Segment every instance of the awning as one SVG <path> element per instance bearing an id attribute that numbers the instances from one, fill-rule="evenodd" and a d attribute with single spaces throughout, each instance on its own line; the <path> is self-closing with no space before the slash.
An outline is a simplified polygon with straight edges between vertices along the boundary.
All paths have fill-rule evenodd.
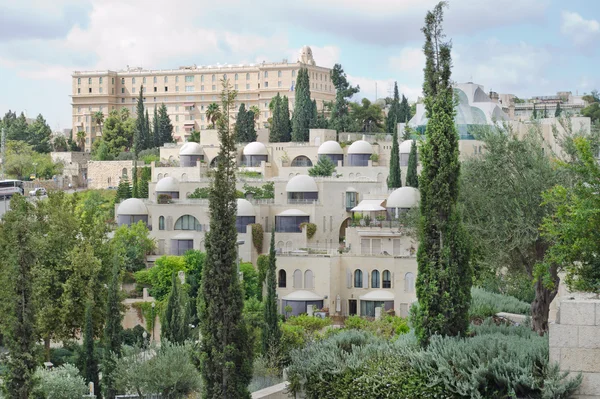
<path id="1" fill-rule="evenodd" d="M 393 292 L 385 290 L 374 290 L 376 291 L 371 291 L 368 293 L 359 297 L 360 300 L 369 301 L 392 301 L 394 300 L 394 296 Z"/>
<path id="2" fill-rule="evenodd" d="M 380 211 L 384 211 L 387 209 L 381 206 L 381 205 L 384 200 L 362 200 L 357 206 L 351 209 L 352 212 L 363 212 Z"/>
<path id="3" fill-rule="evenodd" d="M 288 209 L 276 215 L 277 216 L 309 216 L 309 214 L 297 209 Z"/>
<path id="4" fill-rule="evenodd" d="M 184 125 L 195 125 L 195 121 L 187 121 L 189 122 L 185 122 Z"/>
<path id="5" fill-rule="evenodd" d="M 193 240 L 194 238 L 194 234 L 192 233 L 187 232 L 183 233 L 180 233 L 173 237 L 174 240 Z"/>
<path id="6" fill-rule="evenodd" d="M 185 106 L 195 106 L 195 103 L 193 102 L 186 102 L 182 104 Z"/>
<path id="7" fill-rule="evenodd" d="M 287 295 L 282 298 L 283 300 L 292 301 L 319 301 L 324 299 L 324 297 L 317 294 L 313 292 L 304 290 L 299 290 L 291 293 Z"/>

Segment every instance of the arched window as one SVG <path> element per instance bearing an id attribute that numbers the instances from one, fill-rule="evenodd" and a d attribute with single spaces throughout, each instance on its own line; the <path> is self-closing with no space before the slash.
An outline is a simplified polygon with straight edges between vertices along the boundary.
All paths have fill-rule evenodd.
<path id="1" fill-rule="evenodd" d="M 304 276 L 304 289 L 313 289 L 313 272 L 310 270 L 306 270 Z"/>
<path id="2" fill-rule="evenodd" d="M 302 272 L 298 269 L 294 271 L 293 282 L 293 287 L 299 289 L 297 288 L 302 288 Z"/>
<path id="3" fill-rule="evenodd" d="M 380 288 L 380 274 L 378 270 L 373 270 L 371 276 L 371 287 L 374 288 Z"/>
<path id="4" fill-rule="evenodd" d="M 198 221 L 194 216 L 190 215 L 186 215 L 182 216 L 176 221 L 174 229 L 177 230 L 193 230 L 200 231 L 201 227 L 201 226 Z"/>
<path id="5" fill-rule="evenodd" d="M 287 283 L 286 278 L 287 280 L 286 271 L 282 269 L 280 269 L 278 275 L 278 287 L 281 288 L 286 288 Z"/>
<path id="6" fill-rule="evenodd" d="M 159 230 L 165 230 L 165 220 L 164 216 L 160 216 L 159 219 Z"/>
<path id="7" fill-rule="evenodd" d="M 360 269 L 356 269 L 354 273 L 354 288 L 363 288 L 363 274 L 361 270 Z"/>
<path id="8" fill-rule="evenodd" d="M 307 157 L 303 155 L 302 155 L 295 157 L 291 164 L 292 167 L 312 167 L 313 165 L 312 161 Z"/>
<path id="9" fill-rule="evenodd" d="M 388 270 L 384 270 L 382 274 L 382 287 L 385 288 L 391 288 L 391 274 Z"/>
<path id="10" fill-rule="evenodd" d="M 405 292 L 410 293 L 414 292 L 415 290 L 415 278 L 413 273 L 409 272 L 405 274 Z"/>
<path id="11" fill-rule="evenodd" d="M 238 74 L 236 73 L 234 78 L 236 82 L 238 79 Z"/>

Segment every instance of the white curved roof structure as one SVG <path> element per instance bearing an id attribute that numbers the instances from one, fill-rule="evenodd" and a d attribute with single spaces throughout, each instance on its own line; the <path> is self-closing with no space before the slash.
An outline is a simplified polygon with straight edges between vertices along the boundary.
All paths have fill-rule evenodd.
<path id="1" fill-rule="evenodd" d="M 179 190 L 179 184 L 177 180 L 173 177 L 169 176 L 161 179 L 157 182 L 155 189 L 156 192 L 178 192 Z"/>
<path id="2" fill-rule="evenodd" d="M 137 198 L 130 198 L 121 202 L 117 210 L 117 215 L 147 215 L 149 214 L 148 210 L 146 206 L 142 200 Z"/>
<path id="3" fill-rule="evenodd" d="M 350 210 L 353 212 L 367 212 L 384 211 L 387 209 L 381 206 L 381 205 L 383 201 L 381 200 L 374 200 L 370 199 L 372 200 L 363 200 L 355 207 Z"/>
<path id="4" fill-rule="evenodd" d="M 319 146 L 318 151 L 318 155 L 325 154 L 339 154 L 343 155 L 343 150 L 341 146 L 338 142 L 330 140 L 323 143 Z"/>
<path id="5" fill-rule="evenodd" d="M 243 150 L 243 155 L 251 156 L 256 155 L 268 155 L 268 152 L 266 147 L 263 143 L 259 142 L 253 142 L 246 145 Z"/>
<path id="6" fill-rule="evenodd" d="M 420 192 L 415 188 L 406 186 L 397 189 L 392 192 L 388 197 L 386 205 L 387 208 L 412 208 L 417 206 L 420 200 Z"/>
<path id="7" fill-rule="evenodd" d="M 313 292 L 304 290 L 299 290 L 291 293 L 281 298 L 284 300 L 291 301 L 317 301 L 322 300 L 325 298 Z"/>
<path id="8" fill-rule="evenodd" d="M 188 142 L 182 146 L 179 152 L 179 155 L 203 155 L 203 150 L 199 143 L 193 142 Z"/>
<path id="9" fill-rule="evenodd" d="M 248 200 L 239 198 L 237 200 L 237 216 L 255 216 L 255 211 L 253 206 Z"/>
<path id="10" fill-rule="evenodd" d="M 286 192 L 317 192 L 318 190 L 317 184 L 313 178 L 307 175 L 297 175 L 290 179 L 286 186 Z"/>
<path id="11" fill-rule="evenodd" d="M 399 153 L 404 154 L 409 154 L 411 150 L 413 140 L 404 140 L 399 146 Z"/>
<path id="12" fill-rule="evenodd" d="M 371 301 L 393 301 L 395 298 L 393 292 L 385 290 L 376 290 L 368 293 L 359 297 L 360 300 Z"/>
<path id="13" fill-rule="evenodd" d="M 372 154 L 373 150 L 371 144 L 366 141 L 362 140 L 358 140 L 351 144 L 349 148 L 348 149 L 348 154 Z"/>
<path id="14" fill-rule="evenodd" d="M 355 188 L 350 186 L 351 187 L 346 188 L 346 192 L 358 192 Z"/>
<path id="15" fill-rule="evenodd" d="M 277 216 L 309 216 L 308 214 L 300 210 L 296 209 L 288 209 L 276 215 Z"/>

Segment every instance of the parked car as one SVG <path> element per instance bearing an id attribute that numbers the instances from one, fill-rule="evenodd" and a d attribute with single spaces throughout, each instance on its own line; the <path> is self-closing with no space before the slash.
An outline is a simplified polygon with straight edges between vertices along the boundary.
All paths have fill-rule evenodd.
<path id="1" fill-rule="evenodd" d="M 41 187 L 39 187 L 34 189 L 29 192 L 29 196 L 43 196 L 47 195 L 46 189 Z"/>

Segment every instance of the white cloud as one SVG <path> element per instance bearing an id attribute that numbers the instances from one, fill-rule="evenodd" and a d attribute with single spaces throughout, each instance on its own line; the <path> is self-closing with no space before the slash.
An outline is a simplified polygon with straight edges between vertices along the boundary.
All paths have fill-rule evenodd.
<path id="1" fill-rule="evenodd" d="M 394 79 L 374 79 L 363 77 L 348 75 L 348 80 L 353 86 L 358 85 L 360 86 L 360 91 L 353 99 L 355 102 L 365 97 L 375 102 L 375 99 L 384 98 L 393 95 Z M 415 85 L 409 85 L 402 83 L 398 83 L 399 94 L 407 97 L 409 101 L 416 101 L 418 97 L 422 95 L 422 90 L 420 86 L 420 81 Z"/>
<path id="2" fill-rule="evenodd" d="M 400 51 L 399 55 L 390 57 L 388 62 L 391 69 L 400 72 L 418 74 L 422 74 L 425 63 L 425 57 L 422 49 L 417 47 L 405 47 Z"/>
<path id="3" fill-rule="evenodd" d="M 567 11 L 562 11 L 561 16 L 561 33 L 568 37 L 577 45 L 583 45 L 600 34 L 600 22 L 593 19 L 585 20 L 579 13 Z"/>

